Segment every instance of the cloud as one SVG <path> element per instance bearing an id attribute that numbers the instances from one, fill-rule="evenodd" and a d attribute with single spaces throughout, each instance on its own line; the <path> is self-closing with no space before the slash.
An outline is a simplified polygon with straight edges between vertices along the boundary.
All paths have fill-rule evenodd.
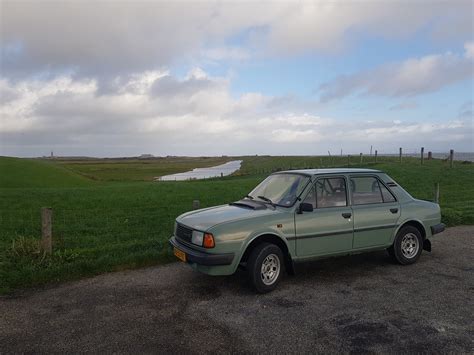
<path id="1" fill-rule="evenodd" d="M 233 60 L 245 60 L 254 55 L 287 55 L 291 56 L 314 51 L 331 52 L 337 51 L 356 41 L 356 34 L 373 33 L 382 38 L 404 38 L 421 30 L 432 31 L 432 38 L 454 38 L 460 41 L 472 35 L 472 5 L 471 1 L 439 2 L 435 3 L 426 1 L 404 2 L 402 7 L 398 2 L 384 1 L 355 1 L 351 2 L 315 1 L 291 2 L 191 2 L 187 1 L 161 2 L 128 2 L 92 1 L 47 2 L 3 1 L 1 17 L 2 25 L 1 38 L 2 76 L 13 78 L 23 78 L 37 73 L 52 72 L 58 75 L 68 72 L 104 80 L 146 71 L 154 71 L 169 67 L 177 62 L 195 63 L 200 60 L 222 61 Z"/>
<path id="2" fill-rule="evenodd" d="M 169 97 L 173 97 L 181 95 L 187 96 L 191 96 L 203 91 L 210 90 L 214 88 L 219 89 L 222 85 L 226 86 L 226 82 L 219 83 L 216 81 L 208 78 L 199 71 L 196 73 L 192 73 L 188 79 L 180 80 L 170 75 L 166 75 L 156 79 L 151 86 L 150 91 L 153 96 Z"/>
<path id="3" fill-rule="evenodd" d="M 78 155 L 107 156 L 136 155 L 147 152 L 159 155 L 178 154 L 187 155 L 256 154 L 321 154 L 328 150 L 361 151 L 368 145 L 378 146 L 379 152 L 396 150 L 388 142 L 403 146 L 412 145 L 414 141 L 435 150 L 454 148 L 470 147 L 472 143 L 472 120 L 460 118 L 445 122 L 405 122 L 394 120 L 351 121 L 342 117 L 344 123 L 337 119 L 293 110 L 288 105 L 284 111 L 280 106 L 276 109 L 270 104 L 277 98 L 250 91 L 237 96 L 231 94 L 229 78 L 214 77 L 196 67 L 183 77 L 176 77 L 167 72 L 144 72 L 125 79 L 117 77 L 113 79 L 124 83 L 121 90 L 99 95 L 97 80 L 65 76 L 48 80 L 0 81 L 2 90 L 12 93 L 11 100 L 0 103 L 0 154 L 11 155 L 38 156 L 54 150 L 57 155 Z M 171 87 L 167 91 L 155 90 L 164 81 Z"/>
<path id="4" fill-rule="evenodd" d="M 461 81 L 471 79 L 474 74 L 474 64 L 470 44 L 467 44 L 464 55 L 458 55 L 450 52 L 442 54 L 425 56 L 420 58 L 413 58 L 397 63 L 385 64 L 379 67 L 350 75 L 344 75 L 320 86 L 319 90 L 321 99 L 324 102 L 341 98 L 356 93 L 394 97 L 410 97 L 436 91 L 448 85 Z"/>
<path id="5" fill-rule="evenodd" d="M 16 100 L 19 96 L 19 93 L 18 93 L 14 90 L 8 86 L 8 84 L 6 80 L 0 80 L 0 105 L 8 103 L 8 102 Z"/>
<path id="6" fill-rule="evenodd" d="M 473 59 L 474 59 L 474 42 L 466 42 L 464 46 L 465 50 L 465 54 L 466 58 Z"/>
<path id="7" fill-rule="evenodd" d="M 225 60 L 236 61 L 243 61 L 250 58 L 251 55 L 248 50 L 238 47 L 232 47 L 227 46 L 223 47 L 219 47 L 208 49 L 202 51 L 202 56 L 207 59 L 213 62 L 217 62 Z"/>

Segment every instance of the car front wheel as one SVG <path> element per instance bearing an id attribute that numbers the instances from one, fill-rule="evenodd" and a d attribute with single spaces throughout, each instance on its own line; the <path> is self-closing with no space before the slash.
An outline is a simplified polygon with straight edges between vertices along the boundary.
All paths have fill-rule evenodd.
<path id="1" fill-rule="evenodd" d="M 415 263 L 421 255 L 423 247 L 423 242 L 422 237 L 420 231 L 416 228 L 412 226 L 407 226 L 400 229 L 398 233 L 392 246 L 389 251 L 390 255 L 399 263 L 403 265 L 406 265 Z"/>
<path id="2" fill-rule="evenodd" d="M 248 265 L 249 278 L 256 291 L 260 293 L 266 293 L 275 289 L 281 277 L 284 262 L 283 255 L 279 247 L 270 243 L 262 243 L 254 248 L 249 256 Z"/>

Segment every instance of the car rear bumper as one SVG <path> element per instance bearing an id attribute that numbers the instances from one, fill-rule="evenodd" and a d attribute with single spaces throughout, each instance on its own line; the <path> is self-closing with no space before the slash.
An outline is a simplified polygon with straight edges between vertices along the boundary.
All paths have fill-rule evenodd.
<path id="1" fill-rule="evenodd" d="M 171 246 L 178 249 L 186 254 L 186 261 L 189 263 L 194 263 L 199 265 L 210 266 L 219 266 L 228 265 L 232 264 L 234 257 L 234 253 L 217 254 L 213 254 L 207 253 L 193 249 L 178 241 L 173 235 L 169 240 Z"/>
<path id="2" fill-rule="evenodd" d="M 434 235 L 440 233 L 444 231 L 446 226 L 444 223 L 441 223 L 431 226 L 431 231 L 433 236 Z"/>

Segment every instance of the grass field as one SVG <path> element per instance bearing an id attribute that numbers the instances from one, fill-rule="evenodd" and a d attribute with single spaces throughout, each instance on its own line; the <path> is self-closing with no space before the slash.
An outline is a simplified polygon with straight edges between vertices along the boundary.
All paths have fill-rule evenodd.
<path id="1" fill-rule="evenodd" d="M 347 166 L 347 158 L 333 157 L 279 157 L 254 156 L 238 158 L 244 160 L 241 170 L 235 176 L 201 181 L 173 182 L 149 182 L 150 177 L 183 171 L 195 167 L 219 164 L 231 158 L 172 158 L 149 161 L 134 160 L 126 161 L 47 161 L 5 158 L 0 159 L 0 293 L 9 292 L 13 289 L 78 278 L 105 272 L 154 264 L 170 260 L 167 243 L 176 216 L 191 208 L 193 199 L 200 199 L 202 207 L 231 202 L 243 196 L 272 170 L 312 167 Z M 474 224 L 474 164 L 463 164 L 456 162 L 454 169 L 450 169 L 447 163 L 440 160 L 426 161 L 422 167 L 416 159 L 406 157 L 401 165 L 395 158 L 384 158 L 376 164 L 372 161 L 360 162 L 359 157 L 353 157 L 351 167 L 362 166 L 384 170 L 417 198 L 432 199 L 434 182 L 440 182 L 443 220 L 449 224 Z M 40 254 L 36 243 L 40 234 L 40 209 L 44 206 L 53 207 L 54 253 L 50 258 Z"/>
<path id="2" fill-rule="evenodd" d="M 209 167 L 222 164 L 232 159 L 224 157 L 202 157 L 198 158 L 192 157 L 169 157 L 167 158 L 133 159 L 99 159 L 77 160 L 69 160 L 61 159 L 54 161 L 59 165 L 81 175 L 93 180 L 110 181 L 152 181 L 155 177 L 160 176 L 188 171 L 194 168 Z"/>
<path id="3" fill-rule="evenodd" d="M 40 160 L 30 160 L 4 157 L 0 157 L 0 188 L 29 188 L 33 187 L 38 188 L 53 188 L 76 187 L 91 186 L 92 182 L 74 172 L 62 168 L 51 162 Z"/>

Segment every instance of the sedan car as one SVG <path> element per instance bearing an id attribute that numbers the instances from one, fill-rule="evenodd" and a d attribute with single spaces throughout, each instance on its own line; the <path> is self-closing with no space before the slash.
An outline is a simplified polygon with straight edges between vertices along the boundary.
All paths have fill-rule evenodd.
<path id="1" fill-rule="evenodd" d="M 309 169 L 278 172 L 270 175 L 241 200 L 224 205 L 184 213 L 176 219 L 174 234 L 169 240 L 176 256 L 196 270 L 211 275 L 231 275 L 241 266 L 246 269 L 252 284 L 257 291 L 263 293 L 273 290 L 277 285 L 283 272 L 294 274 L 296 263 L 321 258 L 385 249 L 396 262 L 403 265 L 414 264 L 424 250 L 431 251 L 430 237 L 444 230 L 445 226 L 441 223 L 440 206 L 435 203 L 414 198 L 383 171 L 369 169 Z"/>

